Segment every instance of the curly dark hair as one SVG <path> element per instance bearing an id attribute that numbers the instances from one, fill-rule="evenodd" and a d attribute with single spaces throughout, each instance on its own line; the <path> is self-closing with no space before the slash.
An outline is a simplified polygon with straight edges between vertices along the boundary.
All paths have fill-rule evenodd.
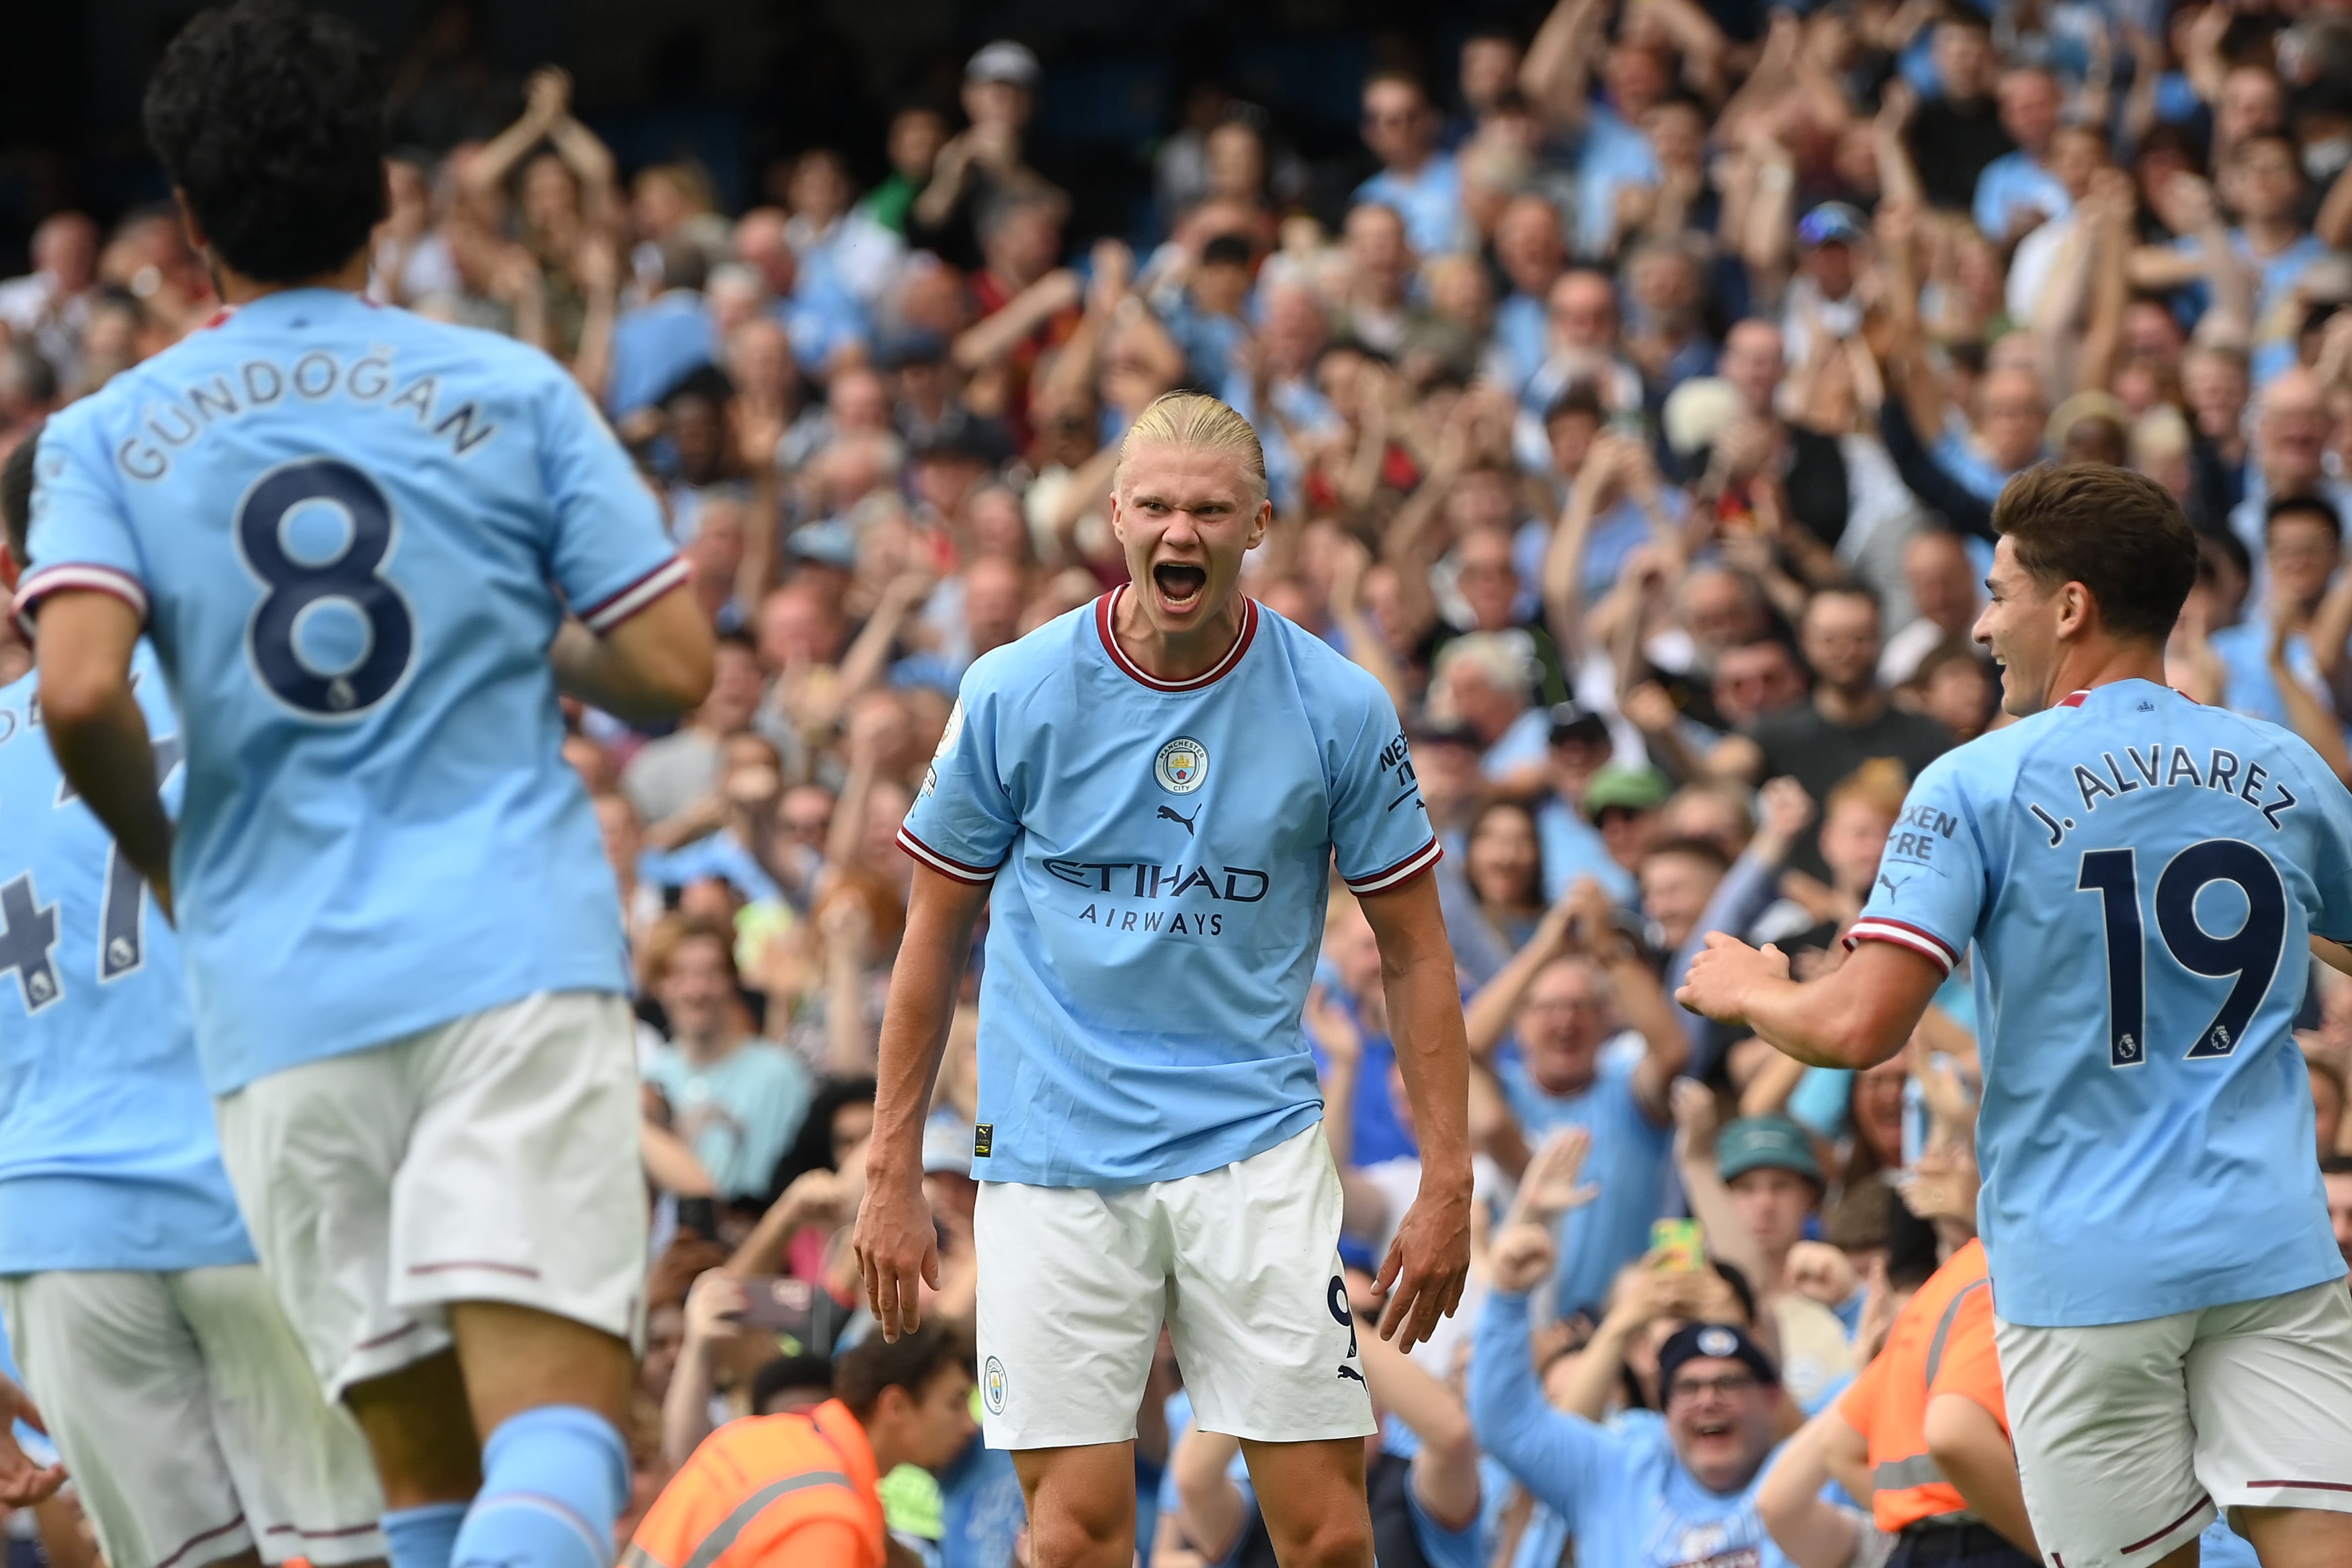
<path id="1" fill-rule="evenodd" d="M 268 283 L 293 283 L 339 270 L 364 246 L 384 210 L 384 73 L 377 50 L 343 21 L 278 0 L 243 0 L 232 7 L 202 12 L 173 40 L 147 89 L 142 112 L 149 141 L 219 258 L 236 271 Z"/>

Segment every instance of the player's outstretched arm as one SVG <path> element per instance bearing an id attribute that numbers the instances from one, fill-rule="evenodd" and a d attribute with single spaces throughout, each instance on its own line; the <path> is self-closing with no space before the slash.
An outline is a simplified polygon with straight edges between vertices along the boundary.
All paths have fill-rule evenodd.
<path id="1" fill-rule="evenodd" d="M 685 586 L 675 587 L 600 636 L 574 620 L 561 626 L 549 654 L 562 692 L 624 718 L 664 718 L 698 706 L 708 693 L 712 676 L 715 641 L 709 622 Z"/>
<path id="2" fill-rule="evenodd" d="M 1788 957 L 1774 945 L 1758 950 L 1724 933 L 1712 933 L 1675 998 L 1684 1007 L 1726 1023 L 1747 1027 L 1784 1053 L 1810 1065 L 1857 1069 L 1876 1065 L 1897 1054 L 1917 1026 L 1944 976 L 1938 967 L 1918 953 L 1884 941 L 1863 941 L 1837 970 L 1808 983 L 1790 979 Z"/>
<path id="3" fill-rule="evenodd" d="M 1360 903 L 1377 937 L 1395 1052 L 1422 1151 L 1423 1171 L 1419 1191 L 1381 1268 L 1377 1285 L 1391 1295 L 1380 1326 L 1380 1336 L 1410 1344 L 1425 1341 L 1459 1301 L 1468 1270 L 1471 1178 L 1467 1101 L 1468 1053 L 1456 972 L 1433 876 L 1419 875 L 1388 891 L 1363 896 Z"/>
<path id="4" fill-rule="evenodd" d="M 921 1135 L 977 922 L 991 887 L 951 879 L 919 863 L 915 868 L 906 932 L 892 975 L 880 1036 L 875 1128 L 867 1150 L 867 1183 L 854 1232 L 854 1245 L 870 1304 L 887 1341 L 919 1327 L 921 1284 L 938 1285 L 940 1271 L 936 1233 L 922 1186 Z"/>
<path id="5" fill-rule="evenodd" d="M 52 748 L 66 776 L 151 886 L 167 919 L 173 912 L 170 873 L 173 826 L 160 798 L 151 734 L 133 692 L 130 666 L 141 629 L 139 612 L 119 596 L 97 591 L 60 591 L 42 601 L 37 648 L 41 713 Z"/>

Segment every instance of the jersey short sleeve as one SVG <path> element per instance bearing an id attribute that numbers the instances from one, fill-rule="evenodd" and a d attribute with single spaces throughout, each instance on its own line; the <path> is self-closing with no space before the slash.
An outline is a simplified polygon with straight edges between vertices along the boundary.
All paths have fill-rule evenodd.
<path id="1" fill-rule="evenodd" d="M 16 599 L 17 613 L 30 614 L 39 601 L 53 591 L 92 589 L 116 595 L 132 606 L 143 625 L 148 612 L 146 570 L 121 502 L 106 444 L 89 406 L 54 417 L 38 439 L 28 543 L 31 559 Z"/>
<path id="2" fill-rule="evenodd" d="M 1968 947 L 1988 894 L 1988 858 L 1958 753 L 1952 752 L 1925 769 L 1906 798 L 1903 813 L 1888 839 L 1867 903 L 1847 936 L 1848 946 L 1864 940 L 1886 941 L 1921 954 L 1948 977 Z"/>
<path id="3" fill-rule="evenodd" d="M 1377 894 L 1397 886 L 1437 862 L 1443 852 L 1429 819 L 1403 732 L 1387 693 L 1368 675 L 1349 665 L 1341 673 L 1348 677 L 1334 695 L 1335 723 L 1325 746 L 1327 772 L 1331 783 L 1329 829 L 1339 870 L 1351 891 L 1359 894 Z"/>
<path id="4" fill-rule="evenodd" d="M 551 573 L 573 611 L 593 632 L 606 632 L 688 580 L 688 569 L 667 539 L 658 503 L 641 480 L 626 454 L 583 392 L 569 377 L 551 374 L 541 404 L 541 455 L 552 530 L 549 549 Z"/>
<path id="5" fill-rule="evenodd" d="M 900 847 L 922 864 L 955 880 L 977 885 L 989 883 L 1010 852 L 1020 821 L 999 767 L 1000 696 L 988 685 L 989 661 L 983 661 L 968 673 L 929 771 L 898 835 Z"/>

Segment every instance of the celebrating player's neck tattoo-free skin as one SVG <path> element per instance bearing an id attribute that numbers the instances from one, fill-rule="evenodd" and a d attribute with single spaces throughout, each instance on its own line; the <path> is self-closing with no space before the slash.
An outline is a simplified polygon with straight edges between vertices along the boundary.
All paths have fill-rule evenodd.
<path id="1" fill-rule="evenodd" d="M 1974 639 L 1989 650 L 2001 667 L 2003 710 L 2021 718 L 2057 705 L 2072 693 L 2124 679 L 2137 678 L 2165 685 L 2163 649 L 2158 643 L 2115 637 L 2100 623 L 2095 602 L 2081 583 L 2070 582 L 2051 588 L 2038 581 L 2017 559 L 2011 541 L 2004 536 L 1997 544 L 1992 570 L 1986 580 L 1989 599 L 1973 630 Z"/>
<path id="2" fill-rule="evenodd" d="M 1139 446 L 1125 459 L 1112 500 L 1112 524 L 1125 552 L 1134 588 L 1120 599 L 1113 629 L 1122 649 L 1146 672 L 1161 680 L 1181 681 L 1204 673 L 1223 659 L 1241 633 L 1243 616 L 1239 582 L 1244 557 L 1265 537 L 1273 508 L 1237 453 L 1212 448 L 1154 442 Z"/>

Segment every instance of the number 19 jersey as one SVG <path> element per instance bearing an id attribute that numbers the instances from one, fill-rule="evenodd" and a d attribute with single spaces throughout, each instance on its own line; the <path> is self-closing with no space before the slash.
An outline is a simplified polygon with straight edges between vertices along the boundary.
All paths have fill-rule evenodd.
<path id="1" fill-rule="evenodd" d="M 2291 1026 L 2308 983 L 2308 936 L 2352 937 L 2352 797 L 2299 737 L 2141 680 L 2101 685 L 1945 755 L 1922 772 L 1890 837 L 1871 896 L 1849 939 L 1895 942 L 1950 970 L 1971 942 L 1985 1086 L 1978 1129 L 1980 1225 L 2000 1316 L 2031 1326 L 2084 1326 L 2136 1321 L 2295 1291 L 2344 1275 L 2316 1167 L 2313 1102 Z"/>
<path id="2" fill-rule="evenodd" d="M 215 1093 L 289 1066 L 377 1044 L 541 991 L 625 988 L 615 887 L 582 784 L 560 758 L 562 727 L 547 651 L 567 607 L 604 632 L 683 579 L 652 497 L 583 393 L 551 359 L 509 340 L 370 306 L 349 293 L 305 288 L 254 300 L 54 416 L 41 435 L 22 610 L 59 590 L 110 591 L 141 612 L 182 716 L 187 779 L 173 875 L 200 1051 Z"/>

